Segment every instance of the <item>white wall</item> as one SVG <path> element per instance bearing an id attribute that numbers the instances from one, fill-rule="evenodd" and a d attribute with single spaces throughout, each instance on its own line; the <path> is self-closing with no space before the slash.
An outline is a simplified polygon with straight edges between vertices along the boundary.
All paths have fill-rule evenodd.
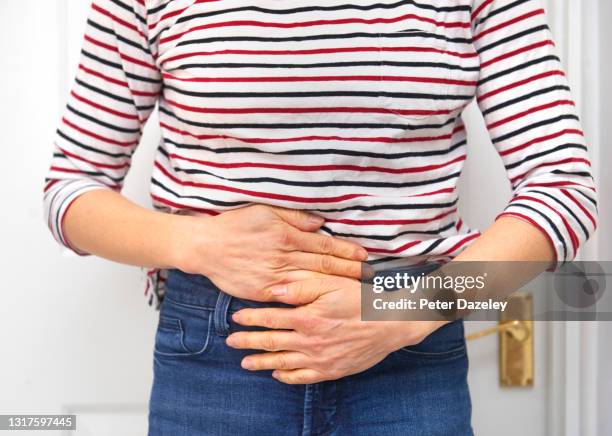
<path id="1" fill-rule="evenodd" d="M 145 434 L 146 423 L 144 419 L 152 371 L 152 349 L 155 315 L 144 303 L 139 270 L 93 258 L 80 258 L 66 254 L 51 238 L 42 219 L 41 202 L 43 179 L 49 163 L 53 134 L 65 101 L 69 76 L 74 68 L 80 45 L 87 1 L 29 0 L 1 0 L 0 6 L 0 121 L 4 154 L 0 162 L 0 199 L 0 240 L 3 246 L 0 255 L 0 275 L 2 279 L 0 299 L 0 413 L 59 413 L 66 410 L 79 414 L 79 435 L 128 435 Z M 146 160 L 150 160 L 155 143 L 150 133 L 138 155 L 136 167 L 128 182 L 128 194 L 146 204 Z M 125 423 L 112 430 L 102 427 L 101 422 Z M 112 422 L 106 419 L 117 412 Z"/>

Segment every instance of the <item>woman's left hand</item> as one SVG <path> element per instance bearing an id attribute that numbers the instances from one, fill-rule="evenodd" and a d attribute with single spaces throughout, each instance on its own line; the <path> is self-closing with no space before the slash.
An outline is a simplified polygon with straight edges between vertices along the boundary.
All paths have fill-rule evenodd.
<path id="1" fill-rule="evenodd" d="M 250 370 L 273 370 L 273 376 L 280 381 L 289 384 L 307 384 L 336 379 L 361 372 L 375 365 L 392 352 L 405 346 L 417 344 L 442 325 L 443 321 L 387 321 L 367 322 L 361 320 L 361 294 L 360 283 L 356 280 L 329 276 L 325 278 L 295 282 L 272 290 L 278 301 L 296 306 L 292 308 L 268 308 L 244 309 L 232 315 L 234 321 L 245 326 L 256 326 L 272 329 L 265 331 L 242 331 L 231 334 L 227 339 L 227 344 L 233 348 L 266 350 L 266 352 L 245 357 L 241 363 L 244 368 Z"/>

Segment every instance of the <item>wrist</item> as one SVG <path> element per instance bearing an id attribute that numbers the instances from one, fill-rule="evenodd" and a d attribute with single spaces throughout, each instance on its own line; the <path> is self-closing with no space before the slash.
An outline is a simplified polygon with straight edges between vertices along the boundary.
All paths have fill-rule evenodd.
<path id="1" fill-rule="evenodd" d="M 207 274 L 207 271 L 202 271 L 202 265 L 206 266 L 206 262 L 201 262 L 201 259 L 209 259 L 208 252 L 214 251 L 213 240 L 211 237 L 211 217 L 200 217 L 185 215 L 178 215 L 174 214 L 170 216 L 170 237 L 167 263 L 172 267 L 188 273 L 192 273 Z"/>

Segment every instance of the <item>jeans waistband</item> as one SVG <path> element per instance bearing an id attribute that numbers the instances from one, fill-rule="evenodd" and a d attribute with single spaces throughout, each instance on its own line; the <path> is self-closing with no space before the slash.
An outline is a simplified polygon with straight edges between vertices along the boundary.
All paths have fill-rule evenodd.
<path id="1" fill-rule="evenodd" d="M 209 308 L 213 308 L 217 307 L 219 297 L 219 293 L 223 293 L 210 279 L 203 275 L 186 273 L 176 269 L 171 269 L 168 273 L 165 289 L 165 297 L 180 303 Z M 438 263 L 429 262 L 424 264 L 396 267 L 388 269 L 379 270 L 377 269 L 376 274 L 385 276 L 400 273 L 406 273 L 410 275 L 428 274 L 440 266 Z M 249 307 L 269 307 L 278 304 L 272 303 L 262 303 L 244 299 L 232 298 L 233 302 L 229 311 L 235 311 Z"/>
<path id="2" fill-rule="evenodd" d="M 221 336 L 226 336 L 229 330 L 228 313 L 232 313 L 245 308 L 272 307 L 289 307 L 281 303 L 266 303 L 232 297 L 218 288 L 210 279 L 203 275 L 186 273 L 177 269 L 172 269 L 168 272 L 165 290 L 165 299 L 172 302 L 206 308 L 214 310 L 214 324 L 216 332 Z M 431 262 L 422 264 L 396 267 L 376 271 L 376 275 L 393 275 L 399 273 L 412 275 L 427 274 L 438 268 L 440 264 Z"/>

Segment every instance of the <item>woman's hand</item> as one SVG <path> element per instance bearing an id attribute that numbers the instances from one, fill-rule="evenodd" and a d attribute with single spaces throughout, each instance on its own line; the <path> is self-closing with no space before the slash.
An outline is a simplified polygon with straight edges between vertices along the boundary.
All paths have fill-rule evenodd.
<path id="1" fill-rule="evenodd" d="M 354 243 L 315 233 L 325 221 L 320 217 L 300 211 L 260 205 L 255 205 L 222 213 L 214 217 L 203 217 L 181 216 L 175 231 L 174 255 L 176 267 L 185 272 L 206 275 L 223 291 L 236 297 L 259 301 L 274 301 L 276 296 L 264 291 L 275 285 L 288 283 L 327 274 L 355 278 L 361 277 L 362 262 L 368 258 L 365 249 Z"/>
<path id="2" fill-rule="evenodd" d="M 417 344 L 438 328 L 444 325 L 445 321 L 401 321 L 367 322 L 361 320 L 361 296 L 360 283 L 356 280 L 332 277 L 295 282 L 285 286 L 275 287 L 271 291 L 281 302 L 298 306 L 294 308 L 275 308 L 245 309 L 233 314 L 234 321 L 244 326 L 257 326 L 273 329 L 268 331 L 244 331 L 231 334 L 227 339 L 227 345 L 241 349 L 261 349 L 269 352 L 245 357 L 242 362 L 243 367 L 250 370 L 274 370 L 273 376 L 282 382 L 290 384 L 307 384 L 336 379 L 363 371 L 375 365 L 392 352 L 405 346 Z"/>

